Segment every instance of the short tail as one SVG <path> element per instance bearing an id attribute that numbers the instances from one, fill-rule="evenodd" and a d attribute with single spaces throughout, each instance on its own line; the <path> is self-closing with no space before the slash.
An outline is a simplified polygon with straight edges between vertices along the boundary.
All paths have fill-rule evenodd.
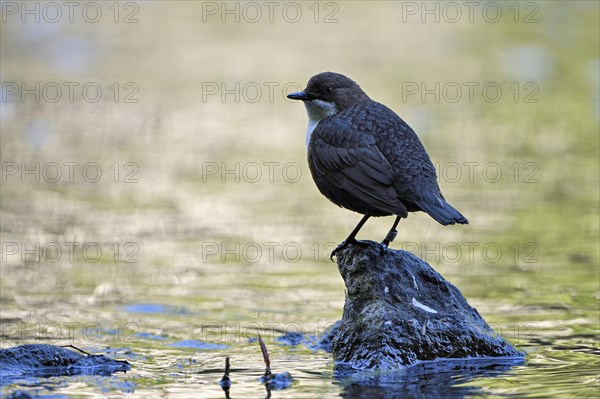
<path id="1" fill-rule="evenodd" d="M 425 200 L 417 204 L 422 210 L 428 214 L 439 223 L 443 225 L 450 225 L 458 223 L 461 224 L 468 224 L 468 220 L 457 210 L 448 203 L 442 198 L 435 196 L 433 197 L 425 198 Z"/>

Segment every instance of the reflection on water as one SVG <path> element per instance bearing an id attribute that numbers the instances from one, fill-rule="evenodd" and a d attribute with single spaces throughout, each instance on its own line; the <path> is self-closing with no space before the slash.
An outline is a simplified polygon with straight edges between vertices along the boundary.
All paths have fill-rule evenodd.
<path id="1" fill-rule="evenodd" d="M 408 397 L 415 398 L 442 397 L 447 398 L 461 398 L 484 393 L 481 387 L 465 384 L 477 378 L 491 378 L 500 376 L 513 367 L 523 363 L 522 359 L 508 359 L 457 361 L 444 361 L 423 363 L 402 371 L 377 373 L 369 372 L 337 372 L 335 376 L 343 389 L 341 396 L 345 398 L 404 398 Z"/>
<path id="2" fill-rule="evenodd" d="M 202 2 L 149 2 L 141 4 L 134 23 L 116 23 L 108 2 L 101 21 L 22 22 L 4 14 L 1 43 L 0 128 L 2 169 L 0 234 L 2 243 L 0 334 L 2 348 L 25 343 L 71 344 L 132 363 L 131 373 L 109 377 L 24 378 L 1 387 L 3 396 L 18 389 L 43 397 L 200 397 L 221 398 L 225 357 L 231 357 L 231 397 L 265 397 L 264 364 L 256 339 L 259 332 L 268 346 L 274 373 L 289 372 L 295 380 L 289 388 L 270 392 L 273 398 L 358 397 L 594 397 L 599 387 L 599 223 L 598 162 L 599 80 L 598 4 L 594 2 L 527 2 L 504 8 L 501 21 L 422 22 L 420 17 L 403 16 L 403 2 L 337 2 L 336 23 L 321 23 L 329 9 L 321 9 L 317 21 L 309 3 L 302 3 L 304 18 L 300 22 L 203 19 Z M 443 227 L 418 213 L 401 222 L 395 246 L 416 252 L 456 285 L 495 330 L 528 355 L 525 364 L 450 364 L 425 365 L 393 373 L 346 373 L 334 369 L 330 354 L 316 344 L 342 315 L 344 285 L 328 254 L 358 220 L 358 216 L 329 204 L 315 189 L 305 161 L 305 112 L 300 105 L 288 103 L 284 94 L 302 87 L 309 76 L 328 68 L 354 77 L 373 97 L 394 109 L 416 129 L 436 164 L 443 192 L 472 222 L 467 228 Z M 392 221 L 385 218 L 369 221 L 360 237 L 379 238 Z M 256 99 L 237 87 L 257 87 L 275 90 Z M 536 7 L 536 22 L 523 24 L 523 17 Z M 500 88 L 501 95 L 493 100 L 483 88 Z M 132 10 L 121 8 L 120 21 Z M 94 87 L 102 94 L 91 102 Z M 462 88 L 462 97 L 448 90 Z M 220 90 L 208 96 L 206 87 Z M 56 84 L 63 94 L 55 99 Z"/>

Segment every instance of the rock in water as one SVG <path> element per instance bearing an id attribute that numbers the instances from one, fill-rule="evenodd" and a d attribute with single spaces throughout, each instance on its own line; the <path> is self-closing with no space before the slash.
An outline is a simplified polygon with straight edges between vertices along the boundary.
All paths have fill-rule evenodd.
<path id="1" fill-rule="evenodd" d="M 124 372 L 131 370 L 131 365 L 126 361 L 114 360 L 102 355 L 86 354 L 62 347 L 44 344 L 28 344 L 10 348 L 0 349 L 0 379 L 7 384 L 12 380 L 26 376 L 34 376 L 45 377 L 67 375 L 96 375 L 109 376 L 119 371 Z"/>
<path id="2" fill-rule="evenodd" d="M 475 309 L 471 307 L 458 289 L 448 282 L 427 263 L 407 251 L 386 249 L 382 256 L 379 243 L 370 242 L 367 248 L 351 245 L 337 253 L 337 263 L 347 289 L 341 326 L 331 342 L 335 361 L 359 369 L 379 368 L 384 369 L 396 369 L 423 361 L 442 359 L 500 357 L 512 357 L 521 359 L 525 356 L 493 331 Z"/>

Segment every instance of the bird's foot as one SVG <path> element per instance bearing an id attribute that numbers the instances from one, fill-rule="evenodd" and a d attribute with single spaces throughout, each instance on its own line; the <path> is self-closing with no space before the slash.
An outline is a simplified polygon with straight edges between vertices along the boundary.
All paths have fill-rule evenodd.
<path id="1" fill-rule="evenodd" d="M 333 261 L 333 257 L 341 250 L 343 249 L 350 244 L 361 247 L 362 248 L 366 248 L 370 245 L 369 244 L 365 242 L 359 241 L 353 238 L 350 239 L 346 239 L 341 243 L 331 252 L 330 257 L 331 261 Z"/>
<path id="2" fill-rule="evenodd" d="M 381 243 L 380 250 L 380 254 L 382 257 L 385 252 L 385 250 L 389 245 L 396 237 L 398 232 L 394 229 L 393 229 L 388 232 L 388 233 L 384 239 Z"/>

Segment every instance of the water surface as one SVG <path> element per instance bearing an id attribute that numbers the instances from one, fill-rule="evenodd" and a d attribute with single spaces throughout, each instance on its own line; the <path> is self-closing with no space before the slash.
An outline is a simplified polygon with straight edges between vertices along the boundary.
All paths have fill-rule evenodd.
<path id="1" fill-rule="evenodd" d="M 597 2 L 522 2 L 501 4 L 502 18 L 483 17 L 479 2 L 471 23 L 465 8 L 457 22 L 447 8 L 438 21 L 423 13 L 418 2 L 322 2 L 317 16 L 313 4 L 301 3 L 302 17 L 295 23 L 278 8 L 271 21 L 265 8 L 259 19 L 240 3 L 228 3 L 240 16 L 213 14 L 212 2 L 118 3 L 119 15 L 105 3 L 101 20 L 91 23 L 76 13 L 73 22 L 26 19 L 3 14 L 1 49 L 1 220 L 2 262 L 0 282 L 2 347 L 31 343 L 69 344 L 131 362 L 133 370 L 125 375 L 26 378 L 1 387 L 2 396 L 19 389 L 44 398 L 122 397 L 224 398 L 219 382 L 227 356 L 231 358 L 231 397 L 266 397 L 265 387 L 258 381 L 265 369 L 256 338 L 259 331 L 270 350 L 273 372 L 289 371 L 295 380 L 290 388 L 271 392 L 273 398 L 390 397 L 595 397 L 599 389 L 599 99 L 599 23 Z M 443 227 L 419 213 L 401 222 L 394 248 L 410 250 L 427 261 L 456 286 L 496 331 L 528 355 L 524 364 L 486 369 L 455 364 L 433 373 L 420 369 L 388 374 L 338 374 L 330 354 L 304 341 L 292 346 L 276 340 L 283 334 L 301 332 L 316 339 L 343 314 L 344 285 L 328 253 L 348 234 L 360 216 L 332 205 L 316 191 L 306 164 L 304 138 L 306 116 L 302 105 L 286 101 L 285 94 L 303 87 L 309 76 L 324 70 L 340 71 L 354 78 L 375 99 L 391 107 L 415 128 L 436 164 L 445 197 L 471 220 L 467 227 Z M 386 218 L 369 221 L 359 236 L 380 241 L 393 220 Z M 55 100 L 55 82 L 63 94 Z M 22 83 L 35 94 L 21 93 Z"/>

